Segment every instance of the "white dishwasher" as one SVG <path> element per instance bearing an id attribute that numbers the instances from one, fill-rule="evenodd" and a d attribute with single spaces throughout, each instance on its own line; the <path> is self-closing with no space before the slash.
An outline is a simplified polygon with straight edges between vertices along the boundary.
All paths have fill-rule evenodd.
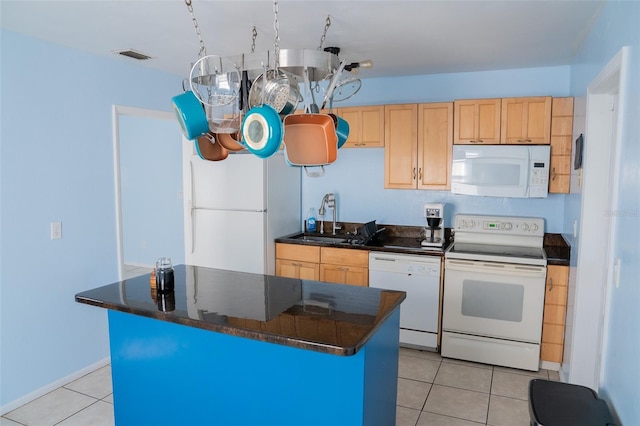
<path id="1" fill-rule="evenodd" d="M 405 301 L 401 304 L 400 319 L 400 342 L 402 346 L 437 349 L 437 341 L 439 310 L 441 265 L 441 260 L 440 256 L 414 255 L 379 252 L 369 252 L 369 286 L 384 289 L 405 291 L 407 295 Z"/>

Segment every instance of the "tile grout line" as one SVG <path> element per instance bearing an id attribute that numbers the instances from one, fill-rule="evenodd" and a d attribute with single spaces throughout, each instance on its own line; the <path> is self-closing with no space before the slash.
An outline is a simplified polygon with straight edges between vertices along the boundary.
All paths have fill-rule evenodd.
<path id="1" fill-rule="evenodd" d="M 18 421 L 12 419 L 4 415 L 0 417 L 3 419 L 5 419 L 15 423 L 22 426 L 29 426 L 25 424 Z"/>
<path id="2" fill-rule="evenodd" d="M 58 425 L 63 422 L 81 412 L 96 404 L 99 400 L 97 398 L 96 400 L 87 406 L 70 415 L 56 423 L 53 426 Z"/>
<path id="3" fill-rule="evenodd" d="M 63 388 L 66 390 L 74 392 L 81 395 L 89 397 L 96 400 L 97 401 L 102 399 L 105 398 L 111 394 L 107 394 L 105 397 L 101 398 L 95 397 L 73 389 L 67 388 L 65 384 L 64 386 L 60 387 Z"/>
<path id="4" fill-rule="evenodd" d="M 490 408 L 491 404 L 493 384 L 495 371 L 495 369 L 492 365 L 491 383 L 490 384 L 489 393 L 489 397 L 488 401 L 487 410 L 485 421 L 485 425 L 489 426 L 488 425 L 488 421 Z"/>

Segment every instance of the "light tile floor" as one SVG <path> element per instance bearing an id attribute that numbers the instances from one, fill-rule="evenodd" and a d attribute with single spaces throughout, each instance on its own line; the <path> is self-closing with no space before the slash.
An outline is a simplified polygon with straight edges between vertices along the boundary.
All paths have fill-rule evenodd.
<path id="1" fill-rule="evenodd" d="M 503 426 L 529 426 L 527 391 L 529 380 L 536 377 L 559 380 L 557 372 L 544 370 L 531 372 L 443 358 L 437 353 L 400 348 L 396 426 L 476 426 L 480 425 Z M 37 426 L 59 425 L 68 426 L 103 426 L 114 425 L 113 401 L 110 366 L 105 366 L 51 392 L 6 414 L 0 419 L 0 426 L 32 425 Z"/>
<path id="2" fill-rule="evenodd" d="M 558 371 L 541 370 L 533 372 L 443 358 L 437 353 L 400 348 L 396 426 L 476 426 L 480 425 L 503 426 L 530 426 L 528 406 L 528 383 L 534 377 L 559 381 Z"/>

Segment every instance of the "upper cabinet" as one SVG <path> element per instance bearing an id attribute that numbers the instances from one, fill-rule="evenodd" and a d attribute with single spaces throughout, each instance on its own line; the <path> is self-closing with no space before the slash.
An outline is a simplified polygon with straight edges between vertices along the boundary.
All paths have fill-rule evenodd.
<path id="1" fill-rule="evenodd" d="M 385 106 L 385 159 L 384 187 L 391 189 L 417 189 L 417 183 L 417 104 L 407 104 L 405 105 L 389 105 Z"/>
<path id="2" fill-rule="evenodd" d="M 500 143 L 505 144 L 550 144 L 550 138 L 552 97 L 528 97 L 524 98 L 502 98 L 501 119 Z"/>
<path id="3" fill-rule="evenodd" d="M 456 100 L 454 103 L 454 144 L 500 144 L 500 135 L 501 99 L 474 99 L 472 100 Z"/>
<path id="4" fill-rule="evenodd" d="M 452 158 L 453 130 L 453 102 L 445 103 L 418 104 L 418 189 L 426 189 L 445 190 L 450 188 L 450 181 Z"/>
<path id="5" fill-rule="evenodd" d="M 385 188 L 392 189 L 434 189 L 441 190 L 450 188 L 450 173 L 453 137 L 453 102 L 443 103 L 389 105 L 385 107 Z"/>
<path id="6" fill-rule="evenodd" d="M 549 192 L 554 193 L 569 193 L 570 185 L 571 159 L 573 119 L 574 101 L 574 97 L 566 97 L 562 98 L 553 98 L 552 106 L 551 129 L 551 154 L 549 184 Z"/>
<path id="7" fill-rule="evenodd" d="M 336 110 L 337 115 L 341 117 L 347 121 L 349 125 L 349 135 L 346 142 L 342 148 L 359 147 L 384 147 L 384 141 L 385 126 L 384 117 L 384 106 L 367 106 L 365 107 L 354 107 L 340 108 Z"/>

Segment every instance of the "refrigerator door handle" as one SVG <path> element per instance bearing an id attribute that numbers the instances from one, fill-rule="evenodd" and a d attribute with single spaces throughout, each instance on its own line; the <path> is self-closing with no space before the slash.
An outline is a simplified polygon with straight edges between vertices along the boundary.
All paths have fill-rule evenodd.
<path id="1" fill-rule="evenodd" d="M 195 249 L 195 211 L 196 209 L 194 207 L 190 206 L 190 215 L 191 221 L 190 225 L 191 237 L 191 254 L 193 254 Z"/>
<path id="2" fill-rule="evenodd" d="M 193 204 L 194 194 L 194 187 L 193 183 L 194 179 L 193 174 L 193 164 L 192 160 L 189 160 L 189 185 L 190 189 L 187 204 L 187 208 L 189 209 L 190 219 L 191 248 L 191 254 L 193 254 L 195 249 L 195 208 Z"/>
<path id="3" fill-rule="evenodd" d="M 189 206 L 193 209 L 207 211 L 223 211 L 240 212 L 261 213 L 266 213 L 268 209 L 237 209 L 219 208 L 203 207 L 199 207 Z"/>

